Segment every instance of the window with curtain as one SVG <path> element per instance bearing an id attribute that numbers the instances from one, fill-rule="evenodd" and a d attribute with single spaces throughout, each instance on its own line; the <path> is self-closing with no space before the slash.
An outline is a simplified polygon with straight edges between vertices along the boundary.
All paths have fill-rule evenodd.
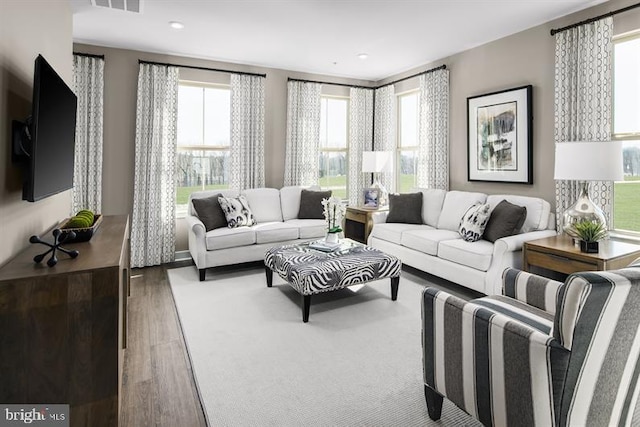
<path id="1" fill-rule="evenodd" d="M 230 86 L 187 82 L 182 81 L 179 86 L 178 101 L 177 148 L 176 168 L 177 172 L 176 216 L 181 217 L 186 216 L 189 193 L 201 190 L 229 188 L 230 148 Z"/>
<path id="2" fill-rule="evenodd" d="M 332 190 L 332 195 L 343 199 L 347 199 L 348 154 L 348 136 L 349 98 L 328 96 L 321 96 L 319 167 L 320 176 L 319 183 L 322 189 Z"/>
<path id="3" fill-rule="evenodd" d="M 408 192 L 411 188 L 416 187 L 416 179 L 418 152 L 419 124 L 419 91 L 412 91 L 410 92 L 398 95 L 397 100 L 398 104 L 397 109 L 398 128 L 397 145 L 397 164 L 395 169 L 397 174 L 396 179 L 398 192 Z"/>
<path id="4" fill-rule="evenodd" d="M 614 186 L 613 227 L 616 231 L 640 233 L 640 217 L 637 210 L 640 205 L 640 30 L 635 33 L 614 39 L 613 97 L 613 139 L 623 140 L 623 155 L 624 181 L 616 182 Z"/>

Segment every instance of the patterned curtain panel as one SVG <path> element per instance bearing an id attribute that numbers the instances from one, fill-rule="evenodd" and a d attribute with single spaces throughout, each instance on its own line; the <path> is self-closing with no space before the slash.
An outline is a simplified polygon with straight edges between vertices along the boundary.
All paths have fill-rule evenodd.
<path id="1" fill-rule="evenodd" d="M 318 185 L 319 177 L 319 149 L 321 102 L 321 84 L 296 81 L 288 81 L 288 88 L 286 149 L 284 185 Z"/>
<path id="2" fill-rule="evenodd" d="M 374 151 L 388 151 L 392 153 L 392 160 L 393 167 L 386 173 L 380 174 L 380 183 L 391 193 L 395 191 L 395 174 L 396 124 L 396 108 L 395 89 L 393 85 L 388 85 L 375 90 L 375 106 Z"/>
<path id="3" fill-rule="evenodd" d="M 73 80 L 74 90 L 77 97 L 77 114 L 74 169 L 74 187 L 72 191 L 71 210 L 73 214 L 83 209 L 88 209 L 97 213 L 101 212 L 102 178 L 103 146 L 103 100 L 104 78 L 104 59 L 79 55 L 73 55 Z"/>
<path id="4" fill-rule="evenodd" d="M 448 190 L 449 184 L 449 164 L 448 159 L 449 137 L 448 131 L 449 125 L 449 71 L 445 69 L 424 74 L 420 76 L 419 126 L 419 140 L 417 166 L 417 183 L 418 187 Z"/>
<path id="5" fill-rule="evenodd" d="M 230 158 L 231 168 L 229 180 L 229 186 L 238 190 L 265 187 L 264 146 L 265 78 L 258 76 L 231 74 L 231 127 Z"/>
<path id="6" fill-rule="evenodd" d="M 610 141 L 611 131 L 612 78 L 611 74 L 612 62 L 612 42 L 613 18 L 608 18 L 561 32 L 556 34 L 555 61 L 555 143 L 573 141 Z M 562 230 L 562 213 L 575 202 L 578 195 L 578 183 L 574 181 L 556 181 L 556 207 L 557 229 Z M 591 182 L 589 195 L 602 209 L 606 218 L 607 224 L 611 224 L 611 213 L 613 194 L 613 182 Z"/>
<path id="7" fill-rule="evenodd" d="M 177 109 L 179 69 L 175 67 L 144 64 L 140 65 L 138 81 L 135 156 L 134 197 L 131 236 L 131 267 L 140 267 L 160 264 L 173 261 L 175 252 L 176 158 L 177 134 Z"/>
<path id="8" fill-rule="evenodd" d="M 356 206 L 361 204 L 362 193 L 365 187 L 369 187 L 370 181 L 369 182 L 370 174 L 366 178 L 362 171 L 362 152 L 371 150 L 372 139 L 373 135 L 373 90 L 361 88 L 350 88 L 350 95 L 349 148 L 348 174 L 349 172 L 348 189 L 349 205 Z"/>

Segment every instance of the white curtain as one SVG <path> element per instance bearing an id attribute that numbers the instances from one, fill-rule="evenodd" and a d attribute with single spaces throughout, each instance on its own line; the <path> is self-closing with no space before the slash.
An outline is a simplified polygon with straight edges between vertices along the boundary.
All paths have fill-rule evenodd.
<path id="1" fill-rule="evenodd" d="M 179 69 L 175 67 L 141 63 L 138 79 L 135 156 L 134 193 L 131 235 L 131 267 L 140 267 L 160 264 L 173 261 L 175 252 L 175 225 L 176 183 L 177 109 Z"/>
<path id="2" fill-rule="evenodd" d="M 103 145 L 103 100 L 104 78 L 104 58 L 81 55 L 73 55 L 73 80 L 74 90 L 77 97 L 77 105 L 74 174 L 74 186 L 72 192 L 71 213 L 74 214 L 83 209 L 89 209 L 96 213 L 101 213 Z"/>
<path id="3" fill-rule="evenodd" d="M 611 131 L 612 78 L 611 74 L 612 62 L 612 43 L 613 21 L 611 17 L 580 26 L 556 34 L 555 61 L 555 143 L 573 141 L 606 141 L 610 139 Z M 557 229 L 562 230 L 562 213 L 575 202 L 578 195 L 578 183 L 574 181 L 556 181 L 556 207 Z M 601 207 L 606 218 L 607 224 L 611 224 L 611 210 L 613 199 L 613 182 L 591 182 L 589 193 L 594 202 Z"/>
<path id="4" fill-rule="evenodd" d="M 284 185 L 318 185 L 319 177 L 319 149 L 321 102 L 321 84 L 296 81 L 288 81 L 286 149 Z"/>
<path id="5" fill-rule="evenodd" d="M 374 151 L 387 151 L 391 153 L 392 165 L 388 172 L 380 174 L 380 182 L 390 193 L 395 191 L 395 168 L 396 164 L 395 160 L 396 138 L 396 107 L 395 90 L 393 85 L 388 85 L 375 90 L 375 104 Z"/>
<path id="6" fill-rule="evenodd" d="M 350 205 L 355 206 L 362 204 L 362 196 L 364 188 L 369 187 L 370 181 L 362 172 L 362 152 L 371 150 L 373 131 L 373 90 L 361 88 L 350 88 L 350 95 L 349 143 L 348 148 L 349 152 L 348 169 L 349 178 L 348 183 L 348 197 Z"/>
<path id="7" fill-rule="evenodd" d="M 449 163 L 448 159 L 449 137 L 448 131 L 449 127 L 449 70 L 441 69 L 421 75 L 419 79 L 420 85 L 419 108 L 419 136 L 417 166 L 417 187 L 434 188 L 448 190 L 449 186 Z"/>
<path id="8" fill-rule="evenodd" d="M 238 190 L 265 187 L 265 165 L 264 160 L 265 152 L 264 148 L 265 78 L 259 76 L 231 74 L 231 127 L 230 160 L 231 166 L 229 182 L 229 186 Z"/>

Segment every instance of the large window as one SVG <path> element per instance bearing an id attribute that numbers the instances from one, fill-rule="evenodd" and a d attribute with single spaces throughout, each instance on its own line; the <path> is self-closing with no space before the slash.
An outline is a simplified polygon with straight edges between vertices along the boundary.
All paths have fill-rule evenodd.
<path id="1" fill-rule="evenodd" d="M 177 215 L 185 216 L 189 194 L 195 191 L 209 189 L 228 188 L 228 178 L 230 146 L 230 89 L 226 86 L 218 86 L 181 82 L 179 86 L 177 140 L 177 190 L 176 207 Z"/>
<path id="2" fill-rule="evenodd" d="M 348 138 L 348 114 L 349 98 L 321 96 L 321 126 L 320 133 L 319 184 L 322 189 L 332 189 L 332 195 L 343 199 L 347 199 Z"/>
<path id="3" fill-rule="evenodd" d="M 398 95 L 398 146 L 396 171 L 397 175 L 396 179 L 398 192 L 407 192 L 418 183 L 416 181 L 418 146 L 419 123 L 418 116 L 418 109 L 419 91 Z"/>
<path id="4" fill-rule="evenodd" d="M 614 40 L 614 75 L 613 138 L 623 140 L 623 155 L 624 181 L 615 183 L 614 191 L 613 222 L 613 228 L 619 231 L 640 232 L 640 216 L 637 211 L 640 204 L 640 31 L 634 34 Z"/>

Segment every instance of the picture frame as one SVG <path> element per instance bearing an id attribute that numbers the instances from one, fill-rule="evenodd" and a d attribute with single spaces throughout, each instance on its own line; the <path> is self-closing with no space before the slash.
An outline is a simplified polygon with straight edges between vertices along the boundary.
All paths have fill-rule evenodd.
<path id="1" fill-rule="evenodd" d="M 467 149 L 468 173 L 468 181 L 533 184 L 533 166 L 532 85 L 528 85 L 467 98 L 467 109 L 468 145 Z"/>
<path id="2" fill-rule="evenodd" d="M 364 202 L 363 207 L 370 209 L 377 209 L 379 206 L 379 200 L 380 192 L 379 188 L 371 187 L 372 188 L 367 188 L 363 190 L 363 194 Z"/>

